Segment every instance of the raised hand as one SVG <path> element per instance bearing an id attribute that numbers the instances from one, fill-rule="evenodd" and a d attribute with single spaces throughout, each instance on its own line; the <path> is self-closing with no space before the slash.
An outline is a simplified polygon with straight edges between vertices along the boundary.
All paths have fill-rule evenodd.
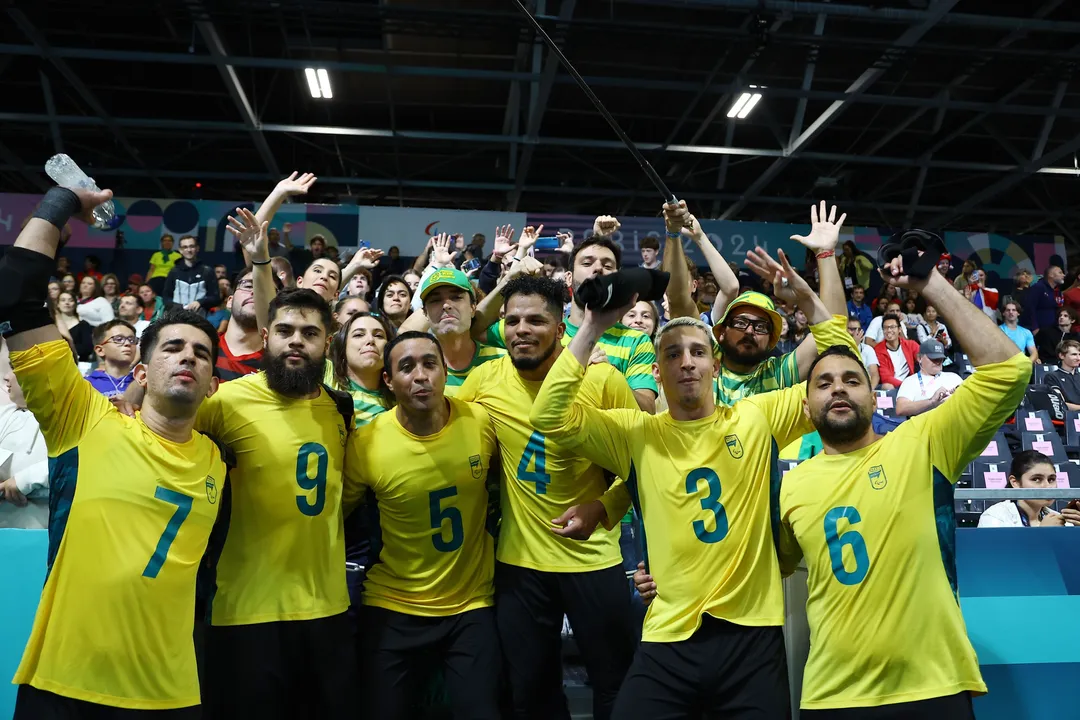
<path id="1" fill-rule="evenodd" d="M 441 233 L 431 239 L 432 250 L 431 263 L 438 268 L 446 268 L 453 267 L 453 261 L 459 253 L 450 251 L 450 246 L 452 242 L 452 238 L 446 233 Z"/>
<path id="2" fill-rule="evenodd" d="M 574 237 L 572 232 L 562 232 L 557 233 L 557 237 L 561 243 L 557 250 L 559 252 L 569 254 L 573 254 L 574 244 Z"/>
<path id="3" fill-rule="evenodd" d="M 543 263 L 530 256 L 527 256 L 513 261 L 507 272 L 507 280 L 520 275 L 538 275 L 542 273 L 543 269 Z"/>
<path id="4" fill-rule="evenodd" d="M 811 206 L 811 230 L 808 236 L 792 235 L 790 239 L 794 240 L 817 253 L 834 250 L 838 241 L 840 229 L 846 219 L 846 212 L 836 219 L 837 209 L 836 205 L 832 206 L 826 217 L 826 204 L 824 200 L 820 202 L 820 209 L 816 206 Z"/>
<path id="5" fill-rule="evenodd" d="M 371 270 L 376 268 L 379 260 L 384 254 L 381 249 L 371 248 L 360 248 L 352 257 L 349 262 L 348 267 L 363 268 Z"/>
<path id="6" fill-rule="evenodd" d="M 689 213 L 685 201 L 680 200 L 677 204 L 673 203 L 666 203 L 663 207 L 663 211 L 667 233 L 678 233 L 689 224 Z"/>
<path id="7" fill-rule="evenodd" d="M 279 182 L 275 189 L 280 193 L 286 196 L 290 196 L 306 194 L 317 179 L 312 173 L 305 173 L 301 175 L 295 171 Z"/>
<path id="8" fill-rule="evenodd" d="M 254 214 L 246 208 L 237 208 L 236 211 L 240 218 L 229 215 L 227 229 L 233 235 L 252 259 L 263 259 L 264 256 L 268 256 L 267 235 L 268 222 L 258 223 Z"/>
<path id="9" fill-rule="evenodd" d="M 900 287 L 916 291 L 922 294 L 929 283 L 946 281 L 939 273 L 933 272 L 927 279 L 918 279 L 905 274 L 902 256 L 898 256 L 879 270 L 879 274 L 886 283 Z M 971 299 L 972 292 L 969 285 L 965 285 L 963 292 L 967 299 Z M 920 256 L 924 253 L 919 251 Z"/>
<path id="10" fill-rule="evenodd" d="M 496 228 L 494 244 L 491 256 L 495 259 L 500 259 L 512 252 L 519 246 L 512 241 L 516 230 L 509 225 Z"/>
<path id="11" fill-rule="evenodd" d="M 523 256 L 527 254 L 535 245 L 542 233 L 544 226 L 541 225 L 535 228 L 531 226 L 525 228 L 522 233 L 519 243 L 519 254 Z"/>
<path id="12" fill-rule="evenodd" d="M 779 250 L 780 263 L 770 257 L 763 248 L 759 247 L 747 252 L 746 263 L 749 269 L 763 279 L 772 282 L 775 296 L 785 302 L 794 302 L 800 297 L 811 295 L 812 291 L 807 283 L 792 267 L 783 250 Z"/>
<path id="13" fill-rule="evenodd" d="M 604 236 L 610 236 L 621 228 L 621 223 L 613 216 L 607 215 L 597 216 L 594 222 L 593 233 Z"/>
<path id="14" fill-rule="evenodd" d="M 584 312 L 584 317 L 581 328 L 587 326 L 604 331 L 614 326 L 636 303 L 639 295 L 635 293 L 627 304 L 618 308 L 592 309 L 586 308 Z"/>
<path id="15" fill-rule="evenodd" d="M 83 188 L 67 188 L 78 197 L 81 205 L 80 213 L 76 216 L 88 225 L 93 225 L 95 221 L 93 215 L 93 211 L 96 207 L 105 203 L 112 199 L 113 195 L 112 190 L 108 189 L 95 191 Z"/>

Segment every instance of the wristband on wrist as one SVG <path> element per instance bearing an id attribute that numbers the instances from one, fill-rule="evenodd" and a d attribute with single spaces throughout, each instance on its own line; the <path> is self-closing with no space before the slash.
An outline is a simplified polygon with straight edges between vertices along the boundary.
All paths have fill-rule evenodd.
<path id="1" fill-rule="evenodd" d="M 817 253 L 816 256 L 817 259 L 824 259 L 835 256 L 835 252 L 833 250 L 830 250 Z"/>
<path id="2" fill-rule="evenodd" d="M 61 187 L 53 187 L 45 195 L 31 217 L 42 219 L 47 221 L 61 231 L 70 218 L 80 213 L 81 209 L 81 202 L 76 194 L 69 189 Z"/>
<path id="3" fill-rule="evenodd" d="M 671 239 L 675 239 L 679 238 L 680 234 L 679 232 L 673 232 L 669 230 L 667 231 L 666 232 L 666 237 Z"/>
<path id="4" fill-rule="evenodd" d="M 251 262 L 253 266 L 262 266 L 269 265 L 271 262 L 270 258 L 264 261 L 259 261 L 252 259 Z"/>

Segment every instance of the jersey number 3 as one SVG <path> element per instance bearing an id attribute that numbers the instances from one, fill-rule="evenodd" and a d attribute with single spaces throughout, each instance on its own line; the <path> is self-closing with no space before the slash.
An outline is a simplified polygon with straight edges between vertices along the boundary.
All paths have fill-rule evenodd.
<path id="1" fill-rule="evenodd" d="M 713 513 L 715 528 L 707 531 L 705 520 L 695 520 L 692 526 L 696 537 L 704 543 L 715 543 L 724 539 L 728 533 L 729 527 L 725 507 L 719 502 L 722 491 L 721 482 L 716 472 L 708 468 L 699 468 L 692 471 L 687 475 L 685 483 L 686 492 L 691 495 L 697 494 L 699 490 L 699 483 L 703 480 L 707 482 L 708 494 L 700 500 L 701 509 Z"/>
<path id="2" fill-rule="evenodd" d="M 858 532 L 850 529 L 841 534 L 838 530 L 839 521 L 844 518 L 849 526 L 861 522 L 861 516 L 856 508 L 849 506 L 832 508 L 825 516 L 824 525 L 825 536 L 828 547 L 833 574 L 839 582 L 846 585 L 856 585 L 862 582 L 868 571 L 870 562 L 864 537 Z M 845 546 L 850 547 L 855 561 L 855 569 L 849 572 L 845 567 L 843 550 Z"/>
<path id="3" fill-rule="evenodd" d="M 325 506 L 328 459 L 327 450 L 319 443 L 307 443 L 300 447 L 297 459 L 296 474 L 296 481 L 300 488 L 306 491 L 316 490 L 316 494 L 314 504 L 310 500 L 307 493 L 296 496 L 296 504 L 301 513 L 308 516 L 316 516 L 320 514 Z M 313 454 L 317 459 L 314 477 L 312 477 L 310 459 Z"/>
<path id="4" fill-rule="evenodd" d="M 517 468 L 517 479 L 522 482 L 535 483 L 535 494 L 540 495 L 546 494 L 546 489 L 551 480 L 550 475 L 546 471 L 546 439 L 543 434 L 533 431 L 528 441 Z M 533 471 L 527 470 L 531 463 L 534 467 Z"/>

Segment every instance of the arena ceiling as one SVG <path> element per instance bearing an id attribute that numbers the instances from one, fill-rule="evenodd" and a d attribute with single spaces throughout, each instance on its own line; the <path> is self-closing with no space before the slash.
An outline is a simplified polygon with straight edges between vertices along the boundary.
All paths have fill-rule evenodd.
<path id="1" fill-rule="evenodd" d="M 314 201 L 588 213 L 654 214 L 661 199 L 571 78 L 539 42 L 512 0 L 53 0 L 7 3 L 0 41 L 0 191 L 26 192 L 44 188 L 43 161 L 61 149 L 124 196 L 258 198 L 293 168 L 319 174 Z M 809 2 L 762 0 L 530 0 L 534 12 L 672 189 L 704 215 L 729 219 L 802 222 L 812 198 L 836 199 L 859 224 L 1043 233 L 1080 238 L 1080 84 L 1072 80 L 1080 52 L 1080 16 L 1073 0 L 905 0 Z M 760 86 L 763 99 L 746 120 L 728 120 L 726 111 L 749 85 Z M 305 67 L 327 68 L 334 98 L 313 100 L 304 77 Z"/>

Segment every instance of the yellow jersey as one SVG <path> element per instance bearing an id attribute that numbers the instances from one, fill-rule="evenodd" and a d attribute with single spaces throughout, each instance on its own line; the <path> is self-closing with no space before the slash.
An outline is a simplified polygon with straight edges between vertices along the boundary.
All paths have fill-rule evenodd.
<path id="1" fill-rule="evenodd" d="M 51 469 L 51 511 L 49 533 L 49 572 L 27 646 L 13 682 L 83 701 L 128 709 L 155 710 L 189 707 L 201 702 L 193 639 L 196 577 L 216 518 L 226 479 L 226 467 L 213 440 L 194 432 L 186 443 L 173 443 L 153 433 L 140 419 L 123 416 L 79 374 L 66 341 L 59 340 L 11 354 L 11 361 L 30 409 L 39 422 L 48 447 Z"/>
<path id="2" fill-rule="evenodd" d="M 231 513 L 228 532 L 216 564 L 216 589 L 208 605 L 209 622 L 216 626 L 323 618 L 346 611 L 349 605 L 344 569 L 345 553 L 341 499 L 343 463 L 348 430 L 335 398 L 321 388 L 318 399 L 290 399 L 271 390 L 262 371 L 224 384 L 201 406 L 196 427 L 220 440 L 236 454 L 237 467 L 231 474 Z"/>
<path id="3" fill-rule="evenodd" d="M 383 412 L 353 434 L 349 441 L 343 503 L 348 513 L 370 487 L 378 507 L 381 538 L 379 557 L 367 573 L 362 603 L 410 615 L 443 617 L 493 605 L 494 540 L 485 527 L 488 494 L 485 480 L 497 439 L 484 407 L 449 398 L 448 424 L 431 436 L 416 436 L 401 425 L 396 411 Z"/>
<path id="4" fill-rule="evenodd" d="M 968 691 L 985 692 L 976 656 L 968 639 L 956 595 L 955 536 L 953 485 L 966 465 L 977 458 L 1021 400 L 1031 372 L 1031 360 L 1020 354 L 1006 362 L 982 366 L 936 409 L 910 419 L 869 446 L 843 455 L 819 455 L 793 469 L 784 479 L 780 500 L 786 548 L 793 537 L 807 558 L 809 593 L 806 607 L 812 644 L 803 682 L 802 707 L 808 709 L 863 707 L 916 701 Z"/>
<path id="5" fill-rule="evenodd" d="M 642 640 L 649 642 L 674 642 L 689 639 L 699 627 L 703 613 L 744 626 L 781 626 L 784 614 L 782 584 L 774 539 L 779 519 L 778 448 L 813 429 L 801 407 L 806 393 L 803 385 L 751 397 L 730 407 L 718 406 L 710 416 L 692 421 L 675 421 L 667 411 L 656 416 L 636 411 L 596 409 L 576 399 L 586 371 L 570 353 L 563 353 L 551 370 L 530 414 L 532 423 L 550 438 L 556 438 L 625 479 L 643 525 L 642 542 L 648 567 L 659 589 L 646 614 Z M 853 346 L 842 315 L 813 327 L 819 349 L 838 344 Z"/>
<path id="6" fill-rule="evenodd" d="M 472 372 L 483 365 L 499 358 L 507 355 L 507 351 L 502 347 L 488 345 L 474 341 L 476 348 L 473 357 L 467 367 L 461 370 L 456 370 L 447 366 L 447 377 L 445 387 L 445 397 L 456 397 L 458 392 Z"/>
<path id="7" fill-rule="evenodd" d="M 499 532 L 498 561 L 508 564 L 548 572 L 583 572 L 612 567 L 621 563 L 619 521 L 629 506 L 629 495 L 622 480 L 609 487 L 603 469 L 577 451 L 571 444 L 543 436 L 529 424 L 528 412 L 543 383 L 522 379 L 508 355 L 474 370 L 456 395 L 458 399 L 482 404 L 491 416 L 499 442 L 502 473 L 501 504 L 502 521 Z M 581 401 L 599 408 L 625 408 L 640 412 L 627 380 L 611 365 L 604 363 L 589 367 L 581 392 Z M 586 542 L 566 538 L 553 534 L 551 520 L 563 514 L 570 506 L 600 499 L 608 510 L 607 530 L 598 528 Z"/>

